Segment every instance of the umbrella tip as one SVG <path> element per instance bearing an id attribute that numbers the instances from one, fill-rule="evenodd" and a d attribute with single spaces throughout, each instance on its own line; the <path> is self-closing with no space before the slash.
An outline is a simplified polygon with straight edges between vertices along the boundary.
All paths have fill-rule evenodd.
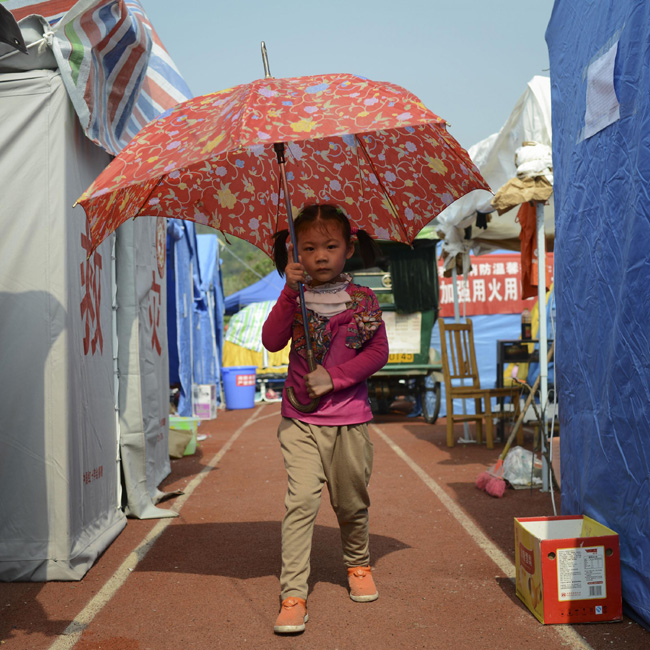
<path id="1" fill-rule="evenodd" d="M 272 77 L 270 70 L 267 53 L 266 46 L 264 40 L 261 43 L 261 50 L 264 69 L 265 77 L 267 79 Z"/>

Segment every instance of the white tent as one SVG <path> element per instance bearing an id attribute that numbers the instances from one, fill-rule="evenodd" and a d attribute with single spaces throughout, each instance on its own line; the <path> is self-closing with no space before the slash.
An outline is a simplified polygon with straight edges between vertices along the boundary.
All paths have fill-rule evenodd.
<path id="1" fill-rule="evenodd" d="M 500 131 L 473 145 L 467 152 L 495 193 L 517 177 L 545 176 L 552 183 L 552 164 L 550 157 L 552 136 L 550 78 L 535 75 L 529 82 Z M 441 238 L 445 270 L 466 275 L 470 267 L 470 254 L 478 255 L 502 248 L 519 250 L 521 228 L 516 219 L 519 205 L 498 216 L 492 204 L 493 194 L 484 190 L 476 190 L 454 202 L 420 233 L 419 238 Z M 554 198 L 551 193 L 546 206 L 538 202 L 538 254 L 544 255 L 544 239 L 555 239 Z M 527 148 L 522 145 L 534 143 L 536 152 L 548 150 L 548 168 L 536 161 L 527 169 L 517 165 L 517 155 Z M 541 349 L 546 350 L 546 318 L 544 312 L 544 280 L 540 282 L 539 300 L 542 310 L 539 339 Z M 542 402 L 546 403 L 547 364 L 546 352 L 540 354 Z M 457 321 L 460 316 L 457 297 L 455 299 Z M 540 265 L 542 274 L 546 265 Z M 543 229 L 546 237 L 540 237 Z"/>
<path id="2" fill-rule="evenodd" d="M 470 156 L 491 188 L 495 192 L 516 175 L 515 152 L 525 141 L 551 146 L 552 139 L 550 81 L 548 77 L 536 76 L 531 79 L 500 131 L 473 145 L 468 151 Z M 448 255 L 449 264 L 458 255 L 480 254 L 500 248 L 518 250 L 520 226 L 516 221 L 517 207 L 498 217 L 491 204 L 494 195 L 484 190 L 476 190 L 458 200 L 446 209 L 428 226 L 420 233 L 419 238 L 437 238 L 439 233 L 443 234 L 443 249 Z M 554 205 L 552 195 L 545 209 L 545 229 L 547 238 L 554 238 Z M 477 226 L 477 216 L 493 212 L 485 230 Z M 465 228 L 472 226 L 470 239 L 466 236 Z"/>

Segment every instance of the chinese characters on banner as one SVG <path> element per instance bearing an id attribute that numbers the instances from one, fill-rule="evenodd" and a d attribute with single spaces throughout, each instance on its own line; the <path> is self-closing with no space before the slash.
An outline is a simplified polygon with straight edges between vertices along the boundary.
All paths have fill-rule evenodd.
<path id="1" fill-rule="evenodd" d="M 81 317 L 83 322 L 84 332 L 83 344 L 84 355 L 88 355 L 91 348 L 93 356 L 99 347 L 99 355 L 103 354 L 103 340 L 100 315 L 101 301 L 101 280 L 102 258 L 97 250 L 88 256 L 91 249 L 90 224 L 86 219 L 86 232 L 81 234 L 81 245 L 84 252 L 84 261 L 80 264 L 81 284 L 83 295 L 80 305 Z"/>
<path id="2" fill-rule="evenodd" d="M 458 292 L 462 315 L 464 308 L 467 316 L 478 315 L 520 313 L 527 307 L 531 309 L 537 298 L 522 299 L 521 278 L 521 262 L 519 254 L 496 254 L 494 255 L 470 256 L 472 269 L 466 279 L 458 275 Z M 440 283 L 440 306 L 439 317 L 454 317 L 453 282 L 452 278 L 444 278 L 441 261 L 438 267 Z M 551 280 L 553 269 L 553 254 L 547 254 L 546 260 Z"/>

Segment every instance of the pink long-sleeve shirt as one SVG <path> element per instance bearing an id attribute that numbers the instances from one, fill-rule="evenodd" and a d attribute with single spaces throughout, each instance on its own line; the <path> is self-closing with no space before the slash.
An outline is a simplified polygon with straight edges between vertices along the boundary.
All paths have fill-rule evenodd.
<path id="1" fill-rule="evenodd" d="M 286 389 L 292 386 L 299 402 L 306 404 L 311 401 L 304 384 L 304 376 L 309 373 L 307 361 L 296 349 L 296 341 L 292 340 L 287 377 L 284 388 L 281 412 L 284 417 L 296 419 L 311 424 L 327 426 L 340 426 L 364 423 L 373 419 L 368 399 L 366 379 L 382 368 L 388 362 L 388 342 L 384 325 L 382 321 L 370 338 L 359 348 L 346 346 L 346 339 L 355 326 L 355 310 L 350 308 L 328 319 L 325 332 L 331 335 L 329 346 L 322 361 L 323 366 L 331 376 L 334 388 L 331 392 L 321 397 L 318 407 L 311 413 L 304 413 L 294 408 L 287 399 Z M 286 285 L 262 328 L 262 344 L 271 352 L 282 350 L 292 337 L 296 312 L 300 311 L 297 292 Z M 345 290 L 352 295 L 355 290 L 367 293 L 367 299 L 356 308 L 357 318 L 364 317 L 364 308 L 376 306 L 376 298 L 370 289 L 351 284 Z"/>

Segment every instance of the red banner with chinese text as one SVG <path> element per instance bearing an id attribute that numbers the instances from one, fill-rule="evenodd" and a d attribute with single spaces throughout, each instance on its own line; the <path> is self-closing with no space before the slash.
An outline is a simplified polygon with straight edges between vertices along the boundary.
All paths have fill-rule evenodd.
<path id="1" fill-rule="evenodd" d="M 531 309 L 537 298 L 522 299 L 521 270 L 521 257 L 519 253 L 476 256 L 470 256 L 472 269 L 467 278 L 458 277 L 458 290 L 461 316 L 464 312 L 469 316 L 477 315 L 521 313 L 525 307 Z M 454 317 L 453 279 L 443 277 L 443 264 L 439 261 L 440 297 L 439 317 Z M 553 275 L 553 254 L 549 252 L 546 256 L 547 269 L 552 281 Z"/>

